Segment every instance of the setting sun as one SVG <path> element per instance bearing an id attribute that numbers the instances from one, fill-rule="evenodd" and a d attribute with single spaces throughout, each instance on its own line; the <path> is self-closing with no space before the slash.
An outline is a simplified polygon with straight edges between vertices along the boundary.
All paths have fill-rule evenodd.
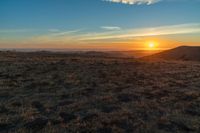
<path id="1" fill-rule="evenodd" d="M 154 48 L 155 47 L 155 43 L 152 42 L 148 44 L 149 46 L 149 48 Z"/>
<path id="2" fill-rule="evenodd" d="M 146 43 L 146 48 L 149 50 L 153 50 L 157 49 L 158 45 L 158 43 L 154 41 L 149 41 L 147 42 Z"/>

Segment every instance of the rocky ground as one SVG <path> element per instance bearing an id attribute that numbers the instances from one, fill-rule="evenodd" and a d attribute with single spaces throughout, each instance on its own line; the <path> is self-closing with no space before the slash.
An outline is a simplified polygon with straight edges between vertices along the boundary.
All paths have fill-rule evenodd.
<path id="1" fill-rule="evenodd" d="M 119 133 L 123 132 L 130 133 L 169 133 L 173 132 L 182 133 L 200 133 L 200 63 L 187 61 L 183 62 L 179 61 L 153 61 L 137 60 L 125 58 L 91 57 L 87 56 L 64 54 L 60 54 L 44 52 L 28 53 L 2 52 L 0 54 L 0 132 L 18 133 L 35 132 L 61 133 L 70 132 L 74 133 L 78 132 L 85 133 L 91 132 L 106 133 Z"/>

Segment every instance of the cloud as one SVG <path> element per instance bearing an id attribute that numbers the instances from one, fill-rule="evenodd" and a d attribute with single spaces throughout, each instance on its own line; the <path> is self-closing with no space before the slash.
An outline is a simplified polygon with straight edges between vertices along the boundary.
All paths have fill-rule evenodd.
<path id="1" fill-rule="evenodd" d="M 15 42 L 25 44 L 46 44 L 46 45 L 50 44 L 53 46 L 59 44 L 59 45 L 78 44 L 85 44 L 106 43 L 119 42 L 126 41 L 136 39 L 143 37 L 162 36 L 180 35 L 187 34 L 200 33 L 200 23 L 186 23 L 188 24 L 167 25 L 165 26 L 141 28 L 126 29 L 114 30 L 112 29 L 117 29 L 119 28 L 114 28 L 106 27 L 106 29 L 111 29 L 113 30 L 108 30 L 102 31 L 92 32 L 79 29 L 73 30 L 54 32 L 48 32 L 43 34 L 34 35 L 20 39 L 21 38 L 17 39 L 14 38 L 13 40 L 0 37 L 0 43 L 5 42 L 11 42 L 9 43 Z M 12 32 L 17 31 L 15 30 L 10 30 L 9 32 L 12 31 Z M 17 30 L 18 33 L 20 31 L 22 32 L 23 30 Z M 4 32 L 8 32 L 6 29 Z M 105 25 L 104 28 L 105 30 Z"/>
<path id="2" fill-rule="evenodd" d="M 79 29 L 75 30 L 67 31 L 52 33 L 54 34 L 50 34 L 50 36 L 62 36 L 74 34 L 79 32 L 83 29 Z"/>
<path id="3" fill-rule="evenodd" d="M 81 40 L 91 41 L 102 40 L 110 40 L 110 39 L 114 40 L 127 39 L 139 37 L 155 36 L 170 35 L 188 34 L 193 33 L 200 33 L 200 23 L 190 23 L 188 24 L 171 25 L 165 26 L 156 27 L 146 28 L 138 28 L 127 30 L 123 30 L 112 32 L 96 33 L 92 33 L 81 36 L 80 37 Z"/>
<path id="4" fill-rule="evenodd" d="M 136 4 L 139 5 L 143 4 L 150 5 L 158 2 L 162 0 L 102 0 L 104 1 L 118 3 L 120 3 L 132 5 Z"/>
<path id="5" fill-rule="evenodd" d="M 108 30 L 120 30 L 121 28 L 120 27 L 112 26 L 102 26 L 101 29 Z"/>
<path id="6" fill-rule="evenodd" d="M 35 36 L 33 36 L 25 40 L 24 39 L 24 43 L 28 43 L 27 44 L 31 42 L 33 44 L 50 44 L 55 45 L 60 44 L 60 45 L 68 43 L 72 43 L 74 44 L 79 43 L 76 36 L 80 34 L 82 30 L 83 29 L 78 29 L 74 30 L 62 31 L 58 30 L 58 33 L 56 29 L 54 33 L 54 30 L 50 30 L 50 32 L 48 29 L 48 33 L 41 35 L 42 34 Z"/>

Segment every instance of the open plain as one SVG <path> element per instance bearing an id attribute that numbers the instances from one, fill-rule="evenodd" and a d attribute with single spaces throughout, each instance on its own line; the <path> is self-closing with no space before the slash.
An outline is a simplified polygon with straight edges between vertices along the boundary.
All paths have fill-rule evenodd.
<path id="1" fill-rule="evenodd" d="M 107 57 L 70 54 L 42 52 L 32 52 L 28 53 L 18 52 L 0 52 L 0 132 L 13 132 L 17 133 L 34 132 L 49 132 L 47 133 L 66 132 L 92 132 L 107 133 L 111 132 L 148 133 L 167 133 L 171 132 L 186 133 L 196 133 L 200 132 L 200 63 L 188 61 L 146 60 L 138 60 L 131 58 L 118 58 Z"/>

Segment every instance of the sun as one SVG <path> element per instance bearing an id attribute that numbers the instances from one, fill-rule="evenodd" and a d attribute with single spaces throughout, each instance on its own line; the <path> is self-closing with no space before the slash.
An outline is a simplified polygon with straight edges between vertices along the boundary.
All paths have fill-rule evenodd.
<path id="1" fill-rule="evenodd" d="M 158 44 L 157 42 L 153 41 L 148 41 L 150 42 L 146 42 L 146 48 L 149 50 L 155 50 L 157 48 Z"/>
<path id="2" fill-rule="evenodd" d="M 148 44 L 149 49 L 150 48 L 154 48 L 155 47 L 155 43 L 151 42 Z"/>

